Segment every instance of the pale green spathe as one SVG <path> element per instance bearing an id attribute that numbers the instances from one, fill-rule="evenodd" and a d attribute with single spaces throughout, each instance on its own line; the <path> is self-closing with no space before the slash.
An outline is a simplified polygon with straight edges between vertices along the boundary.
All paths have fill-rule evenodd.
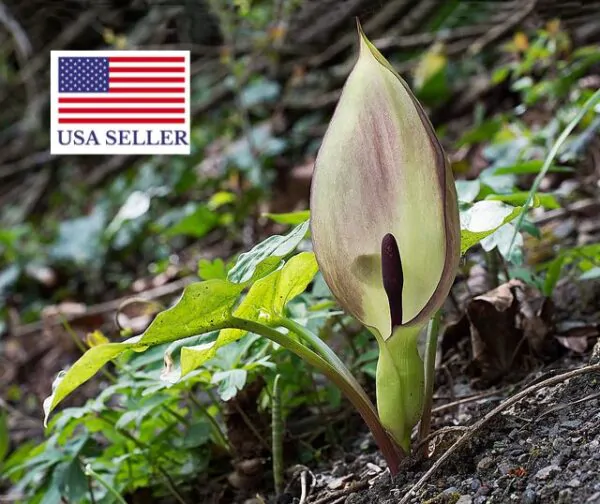
<path id="1" fill-rule="evenodd" d="M 443 302 L 453 281 L 459 257 L 459 227 L 455 188 L 445 155 L 424 112 L 404 82 L 362 33 L 359 58 L 347 81 L 317 158 L 311 196 L 311 226 L 316 257 L 328 285 L 343 307 L 385 340 L 391 337 L 392 331 L 388 300 L 383 285 L 381 267 L 381 241 L 387 233 L 393 234 L 398 244 L 404 277 L 402 296 L 402 325 L 424 324 Z"/>

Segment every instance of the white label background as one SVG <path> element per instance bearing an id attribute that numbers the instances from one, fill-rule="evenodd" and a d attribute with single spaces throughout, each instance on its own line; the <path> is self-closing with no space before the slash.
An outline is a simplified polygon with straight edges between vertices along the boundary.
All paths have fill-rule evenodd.
<path id="1" fill-rule="evenodd" d="M 51 130 L 50 153 L 63 155 L 131 154 L 190 155 L 190 51 L 145 51 L 127 50 L 125 51 L 51 51 L 50 93 L 51 101 Z M 180 124 L 58 124 L 58 57 L 110 57 L 112 56 L 175 56 L 184 57 L 185 75 L 185 122 Z M 173 133 L 169 136 L 174 140 L 177 131 L 184 131 L 189 145 L 106 145 L 106 133 L 109 129 L 115 131 L 118 139 L 120 130 L 139 131 L 138 138 L 145 139 L 147 135 L 146 130 L 153 130 L 152 139 L 160 139 L 160 130 L 169 130 Z M 65 130 L 81 130 L 86 140 L 91 130 L 95 132 L 99 145 L 69 145 L 60 145 L 58 137 L 58 129 Z M 133 138 L 133 134 L 129 133 L 130 142 Z M 149 97 L 159 95 L 148 93 Z M 80 93 L 84 98 L 88 93 Z M 128 97 L 123 93 L 121 97 Z M 88 94 L 92 96 L 98 96 L 95 94 Z M 157 66 L 161 64 L 151 63 Z"/>

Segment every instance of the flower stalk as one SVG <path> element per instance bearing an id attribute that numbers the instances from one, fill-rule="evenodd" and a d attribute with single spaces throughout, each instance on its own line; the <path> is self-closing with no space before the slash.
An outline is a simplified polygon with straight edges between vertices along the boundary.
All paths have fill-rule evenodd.
<path id="1" fill-rule="evenodd" d="M 380 351 L 376 376 L 377 400 L 378 413 L 383 424 L 394 438 L 396 442 L 406 453 L 410 453 L 410 445 L 412 428 L 421 418 L 424 401 L 424 367 L 417 346 L 419 336 L 422 330 L 422 326 L 398 326 L 391 339 L 379 345 Z"/>
<path id="2" fill-rule="evenodd" d="M 425 371 L 424 382 L 424 399 L 423 410 L 419 427 L 419 441 L 423 441 L 429 435 L 431 426 L 431 413 L 433 401 L 433 393 L 435 377 L 435 369 L 440 322 L 441 315 L 439 310 L 430 321 L 427 331 L 424 364 Z M 427 451 L 426 445 L 423 450 Z"/>

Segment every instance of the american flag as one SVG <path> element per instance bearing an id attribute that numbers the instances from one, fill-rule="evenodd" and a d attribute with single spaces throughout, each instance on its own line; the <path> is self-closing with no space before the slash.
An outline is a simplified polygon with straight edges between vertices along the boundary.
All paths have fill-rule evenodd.
<path id="1" fill-rule="evenodd" d="M 72 56 L 59 56 L 58 61 L 58 124 L 185 124 L 188 97 L 186 82 L 189 77 L 188 66 L 185 56 L 110 56 L 105 57 Z"/>

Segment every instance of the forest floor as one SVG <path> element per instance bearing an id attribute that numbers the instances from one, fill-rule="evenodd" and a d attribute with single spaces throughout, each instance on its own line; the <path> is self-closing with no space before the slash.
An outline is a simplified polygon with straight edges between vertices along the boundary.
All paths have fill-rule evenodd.
<path id="1" fill-rule="evenodd" d="M 598 475 L 600 460 L 599 346 L 597 346 L 587 373 L 570 376 L 588 368 L 588 354 L 576 359 L 566 358 L 525 378 L 522 383 L 511 388 L 511 397 L 500 389 L 481 390 L 466 402 L 456 406 L 452 414 L 436 417 L 435 426 L 440 429 L 431 458 L 425 461 L 407 461 L 395 478 L 391 477 L 382 459 L 372 452 L 366 455 L 365 446 L 376 448 L 365 439 L 326 470 L 311 472 L 308 478 L 311 498 L 305 502 L 324 504 L 329 503 L 366 504 L 374 502 L 383 504 L 402 503 L 452 504 L 515 503 L 530 504 L 551 502 L 563 504 L 600 502 L 600 479 Z M 496 409 L 527 387 L 535 388 L 518 402 L 496 413 Z M 538 389 L 534 386 L 550 376 L 558 382 Z M 454 387 L 464 393 L 470 388 L 465 383 L 456 383 Z M 449 457 L 440 458 L 449 449 L 453 452 Z M 448 392 L 448 387 L 442 387 L 438 394 Z M 468 437 L 464 442 L 456 443 L 463 436 Z"/>

